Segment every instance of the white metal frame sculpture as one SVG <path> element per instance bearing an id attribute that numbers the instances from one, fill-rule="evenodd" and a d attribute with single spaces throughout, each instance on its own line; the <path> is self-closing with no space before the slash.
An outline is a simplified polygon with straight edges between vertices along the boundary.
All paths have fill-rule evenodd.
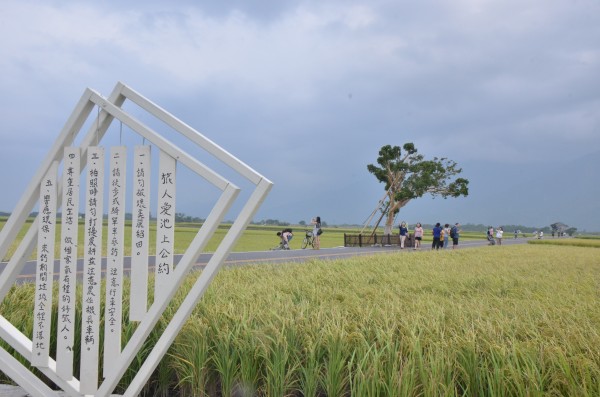
<path id="1" fill-rule="evenodd" d="M 35 206 L 39 204 L 39 213 L 0 275 L 0 304 L 37 246 L 37 255 L 34 335 L 29 339 L 0 313 L 0 337 L 58 387 L 71 396 L 110 396 L 150 334 L 227 212 L 238 197 L 240 189 L 122 109 L 127 100 L 182 135 L 188 142 L 202 149 L 256 186 L 228 232 L 176 312 L 125 392 L 124 396 L 135 396 L 139 394 L 237 241 L 272 187 L 271 182 L 204 136 L 122 83 L 117 83 L 108 99 L 90 89 L 86 89 L 59 136 L 10 217 L 0 233 L 0 259 L 4 257 Z M 121 350 L 120 336 L 105 339 L 103 380 L 99 382 L 98 332 L 99 298 L 85 301 L 86 289 L 92 297 L 100 294 L 99 272 L 107 269 L 106 296 L 105 332 L 111 332 L 106 316 L 120 317 L 120 302 L 109 308 L 109 302 L 119 302 L 121 290 L 115 286 L 122 285 L 122 215 L 125 207 L 117 207 L 107 236 L 102 236 L 103 193 L 94 185 L 108 183 L 114 187 L 125 183 L 119 176 L 120 163 L 127 154 L 120 147 L 112 148 L 110 155 L 110 175 L 103 179 L 104 148 L 96 146 L 114 120 L 118 120 L 159 149 L 163 176 L 174 172 L 174 163 L 179 162 L 222 191 L 220 197 L 176 267 L 171 267 L 168 279 L 155 280 L 160 284 L 160 296 L 147 308 L 146 303 L 147 283 L 138 281 L 147 278 L 147 249 L 141 253 L 142 267 L 132 264 L 130 320 L 140 321 L 134 333 Z M 84 269 L 84 300 L 76 304 L 89 305 L 88 333 L 82 328 L 82 342 L 78 348 L 65 334 L 65 342 L 59 342 L 55 358 L 50 357 L 48 338 L 51 327 L 50 307 L 53 299 L 51 286 L 54 275 L 54 229 L 58 208 L 62 208 L 61 252 L 71 252 L 74 235 L 66 225 L 70 215 L 78 214 L 79 173 L 87 166 L 87 175 L 85 190 L 86 225 Z M 59 395 L 5 349 L 0 348 L 0 369 L 33 396 L 54 396 Z M 102 269 L 95 239 L 114 245 L 107 259 L 106 269 Z M 77 148 L 72 146 L 96 106 L 99 110 L 97 117 Z M 82 360 L 79 379 L 73 377 L 73 351 L 81 348 Z M 108 188 L 109 201 L 116 203 L 126 200 L 123 188 Z M 75 305 L 72 285 L 61 285 L 59 297 Z M 61 283 L 68 278 L 70 256 L 62 255 L 60 270 Z M 135 160 L 143 162 L 145 153 L 143 148 L 136 148 Z M 137 219 L 141 228 L 147 227 L 147 216 Z M 172 200 L 174 194 L 165 187 L 165 196 Z M 166 224 L 173 220 L 159 217 L 158 221 Z M 62 161 L 62 179 L 56 175 Z M 166 229 L 161 241 L 170 241 Z M 144 179 L 140 179 L 140 190 L 144 184 Z M 57 332 L 61 332 L 60 317 Z M 86 348 L 84 337 L 90 341 Z M 94 216 L 100 211 L 99 221 Z M 172 203 L 165 201 L 165 208 Z M 142 297 L 134 302 L 134 296 Z"/>

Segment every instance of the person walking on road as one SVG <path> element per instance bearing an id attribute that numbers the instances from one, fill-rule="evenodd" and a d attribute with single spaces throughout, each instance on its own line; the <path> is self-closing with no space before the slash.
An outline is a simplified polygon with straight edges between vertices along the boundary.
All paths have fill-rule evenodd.
<path id="1" fill-rule="evenodd" d="M 405 241 L 407 237 L 408 233 L 408 229 L 406 223 L 404 222 L 402 222 L 399 227 L 400 249 L 404 249 L 405 245 Z"/>

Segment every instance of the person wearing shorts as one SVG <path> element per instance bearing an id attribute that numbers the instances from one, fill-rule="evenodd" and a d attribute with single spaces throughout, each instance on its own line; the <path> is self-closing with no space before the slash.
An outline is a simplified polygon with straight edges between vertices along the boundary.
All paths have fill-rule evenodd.
<path id="1" fill-rule="evenodd" d="M 415 240 L 414 249 L 415 250 L 421 247 L 421 243 L 423 235 L 423 229 L 421 223 L 417 223 L 414 230 L 414 236 Z"/>
<path id="2" fill-rule="evenodd" d="M 460 235 L 460 231 L 459 226 L 461 225 L 457 222 L 452 229 L 451 233 L 453 245 L 452 249 L 453 249 L 457 248 L 459 240 Z"/>

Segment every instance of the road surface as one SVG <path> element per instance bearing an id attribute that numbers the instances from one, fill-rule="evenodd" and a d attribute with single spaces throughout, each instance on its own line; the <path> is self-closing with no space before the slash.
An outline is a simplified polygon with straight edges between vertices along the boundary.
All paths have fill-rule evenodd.
<path id="1" fill-rule="evenodd" d="M 282 263 L 294 262 L 299 263 L 316 259 L 323 260 L 332 260 L 364 255 L 387 253 L 406 252 L 407 254 L 418 252 L 410 248 L 400 250 L 398 246 L 377 246 L 375 247 L 346 247 L 324 248 L 319 250 L 307 249 L 300 249 L 269 251 L 234 252 L 229 255 L 224 264 L 226 266 L 241 266 L 251 264 Z M 28 261 L 17 278 L 16 282 L 26 282 L 35 281 L 36 261 Z M 485 246 L 489 243 L 485 240 L 468 240 L 459 242 L 460 249 Z M 199 269 L 204 268 L 212 256 L 212 252 L 200 255 L 194 268 Z M 503 245 L 522 244 L 526 242 L 526 238 L 511 239 L 503 239 Z M 128 275 L 132 258 L 126 257 L 124 261 L 124 273 Z M 77 273 L 80 277 L 83 272 L 83 259 L 78 259 Z M 54 267 L 54 278 L 57 279 L 59 274 L 59 261 L 57 260 Z M 151 256 L 149 260 L 150 271 L 154 271 L 155 257 Z M 174 261 L 177 265 L 183 255 L 175 255 Z M 425 244 L 420 251 L 430 250 L 430 244 Z M 106 258 L 103 258 L 102 263 L 103 273 L 106 268 Z M 0 273 L 6 266 L 6 262 L 0 262 Z"/>

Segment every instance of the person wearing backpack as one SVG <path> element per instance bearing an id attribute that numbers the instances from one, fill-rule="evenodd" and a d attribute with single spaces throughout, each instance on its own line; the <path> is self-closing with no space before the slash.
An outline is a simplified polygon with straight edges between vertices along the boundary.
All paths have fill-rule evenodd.
<path id="1" fill-rule="evenodd" d="M 452 249 L 453 249 L 457 248 L 460 235 L 460 231 L 459 226 L 461 225 L 457 222 L 450 230 L 450 237 L 452 240 L 453 244 Z"/>

